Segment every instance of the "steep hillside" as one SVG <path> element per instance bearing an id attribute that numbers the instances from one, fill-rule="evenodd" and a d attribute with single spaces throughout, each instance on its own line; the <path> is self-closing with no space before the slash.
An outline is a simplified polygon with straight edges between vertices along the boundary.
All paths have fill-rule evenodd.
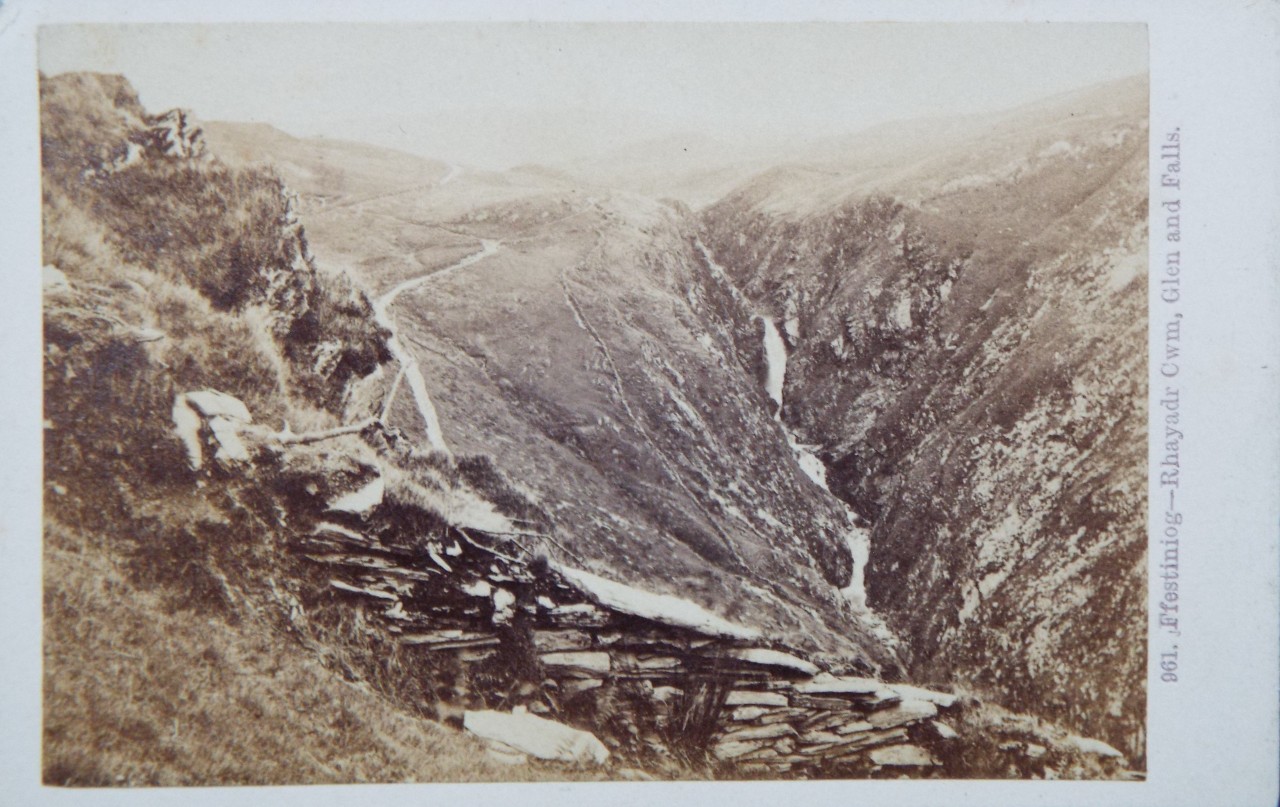
<path id="1" fill-rule="evenodd" d="M 705 240 L 748 298 L 779 321 L 789 351 L 783 418 L 825 460 L 830 487 L 872 526 L 867 588 L 870 602 L 900 635 L 909 674 L 961 682 L 1010 706 L 1053 716 L 1143 756 L 1145 710 L 1145 596 L 1146 80 L 1142 77 L 1029 106 L 992 121 L 878 132 L 827 148 L 819 162 L 766 172 L 704 212 Z"/>

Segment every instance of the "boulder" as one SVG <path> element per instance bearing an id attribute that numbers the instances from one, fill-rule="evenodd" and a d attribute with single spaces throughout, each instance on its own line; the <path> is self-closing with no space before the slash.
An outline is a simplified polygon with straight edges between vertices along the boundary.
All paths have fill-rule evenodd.
<path id="1" fill-rule="evenodd" d="M 936 766 L 940 764 L 927 750 L 919 746 L 908 744 L 901 744 L 875 748 L 869 752 L 869 757 L 874 764 L 888 767 L 927 767 Z"/>
<path id="2" fill-rule="evenodd" d="M 202 424 L 210 431 L 215 460 L 225 467 L 249 461 L 250 455 L 240 436 L 241 429 L 253 422 L 246 406 L 239 399 L 216 390 L 207 389 L 179 394 L 176 398 L 171 413 L 176 433 L 187 451 L 189 465 L 194 471 L 203 467 L 205 443 L 201 433 Z"/>
<path id="3" fill-rule="evenodd" d="M 524 707 L 517 707 L 509 713 L 488 710 L 464 712 L 464 728 L 482 739 L 498 742 L 514 750 L 540 759 L 582 764 L 604 764 L 610 756 L 609 751 L 599 739 L 589 732 L 576 729 L 548 719 L 529 714 Z"/>
<path id="4" fill-rule="evenodd" d="M 42 290 L 45 295 L 51 296 L 71 293 L 72 288 L 65 274 L 54 265 L 45 265 L 42 270 Z"/>

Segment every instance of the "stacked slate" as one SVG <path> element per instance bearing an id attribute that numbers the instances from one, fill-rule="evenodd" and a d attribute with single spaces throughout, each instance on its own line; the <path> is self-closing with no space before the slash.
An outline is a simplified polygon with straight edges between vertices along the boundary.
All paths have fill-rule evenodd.
<path id="1" fill-rule="evenodd" d="M 730 693 L 712 746 L 715 758 L 740 764 L 745 771 L 781 774 L 836 768 L 844 764 L 927 767 L 940 764 L 927 749 L 912 743 L 913 736 L 937 740 L 945 735 L 933 729 L 929 736 L 922 732 L 943 710 L 955 704 L 954 696 L 913 687 L 902 688 L 867 678 L 820 673 L 805 680 L 790 683 L 784 688 L 736 690 Z M 879 751 L 887 748 L 908 749 L 886 754 Z"/>
<path id="2" fill-rule="evenodd" d="M 357 521 L 332 514 L 295 545 L 304 556 L 322 567 L 332 593 L 359 602 L 398 642 L 432 652 L 451 654 L 463 664 L 481 661 L 500 651 L 517 628 L 537 662 L 528 672 L 541 677 L 543 686 L 531 688 L 530 712 L 553 713 L 580 694 L 619 684 L 648 694 L 648 723 L 638 716 L 626 727 L 636 743 L 656 753 L 667 753 L 699 697 L 710 707 L 708 758 L 745 773 L 799 775 L 846 765 L 925 768 L 939 764 L 929 749 L 955 733 L 934 719 L 956 702 L 953 695 L 859 677 L 830 675 L 812 662 L 764 639 L 757 630 L 728 621 L 685 599 L 652 593 L 558 564 L 532 565 L 519 558 L 519 549 L 484 536 L 464 533 L 407 546 L 356 527 Z M 528 726 L 551 724 L 524 718 Z"/>

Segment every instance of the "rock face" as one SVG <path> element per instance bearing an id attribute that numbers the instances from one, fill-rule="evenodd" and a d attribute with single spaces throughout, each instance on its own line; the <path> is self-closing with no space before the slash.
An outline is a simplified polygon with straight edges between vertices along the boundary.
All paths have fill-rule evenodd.
<path id="1" fill-rule="evenodd" d="M 885 168 L 858 155 L 875 153 L 876 139 L 846 144 L 840 163 L 767 173 L 705 211 L 706 241 L 716 259 L 755 303 L 789 325 L 784 421 L 826 461 L 829 487 L 872 525 L 866 580 L 870 602 L 902 636 L 911 674 L 957 680 L 1006 703 L 1052 715 L 1142 755 L 1145 705 L 1145 604 L 1146 81 L 1133 80 L 1017 111 L 979 135 L 962 134 Z"/>

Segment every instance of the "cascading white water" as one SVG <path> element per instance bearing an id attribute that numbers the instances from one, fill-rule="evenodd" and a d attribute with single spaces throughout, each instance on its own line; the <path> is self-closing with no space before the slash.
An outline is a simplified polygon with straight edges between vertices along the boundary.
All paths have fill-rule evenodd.
<path id="1" fill-rule="evenodd" d="M 808 446 L 800 443 L 781 418 L 788 356 L 786 344 L 775 323 L 766 316 L 757 316 L 763 326 L 763 345 L 766 363 L 766 391 L 775 405 L 773 416 L 778 421 L 802 471 L 817 485 L 829 492 L 825 465 L 811 450 L 817 446 Z M 859 526 L 851 510 L 844 505 L 851 527 L 844 538 L 853 558 L 853 571 L 849 585 L 839 591 L 855 608 L 866 612 L 873 630 L 890 644 L 896 644 L 896 639 L 879 617 L 866 607 L 865 573 L 870 551 L 870 530 Z M 706 262 L 712 277 L 728 287 L 735 299 L 745 303 L 745 298 L 729 280 L 726 271 L 717 264 L 707 247 L 699 240 L 696 245 Z M 793 340 L 798 338 L 798 323 L 787 322 L 787 333 Z"/>
<path id="2" fill-rule="evenodd" d="M 861 608 L 866 608 L 865 575 L 865 569 L 869 559 L 870 541 L 870 530 L 855 525 L 846 534 L 846 542 L 852 556 L 853 564 L 852 576 L 849 585 L 840 590 L 842 595 L 852 603 Z M 853 517 L 850 511 L 849 515 L 851 522 Z"/>
<path id="3" fill-rule="evenodd" d="M 767 317 L 758 316 L 763 325 L 763 344 L 766 363 L 766 390 L 775 404 L 774 418 L 783 425 L 783 431 L 801 469 L 813 482 L 829 492 L 825 464 L 805 445 L 800 443 L 781 419 L 788 354 L 785 342 L 774 322 Z M 853 572 L 849 585 L 840 590 L 843 596 L 860 609 L 866 609 L 865 571 L 870 549 L 870 531 L 857 525 L 851 510 L 845 505 L 845 511 L 852 525 L 844 537 L 853 559 Z"/>
<path id="4" fill-rule="evenodd" d="M 786 346 L 776 326 L 771 319 L 762 316 L 758 318 L 764 325 L 764 347 L 767 370 L 766 390 L 776 405 L 775 418 L 780 417 L 783 397 L 787 359 Z"/>

